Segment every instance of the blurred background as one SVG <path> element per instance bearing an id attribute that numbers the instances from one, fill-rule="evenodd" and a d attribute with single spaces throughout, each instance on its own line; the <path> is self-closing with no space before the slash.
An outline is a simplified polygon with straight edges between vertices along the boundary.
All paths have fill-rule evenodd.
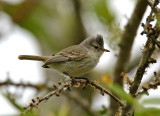
<path id="1" fill-rule="evenodd" d="M 99 63 L 93 71 L 85 76 L 89 77 L 90 79 L 98 81 L 100 85 L 104 86 L 108 83 L 112 83 L 113 72 L 115 67 L 116 59 L 118 58 L 119 48 L 119 42 L 125 26 L 132 13 L 137 1 L 135 0 L 0 0 L 0 77 L 0 82 L 3 82 L 9 79 L 11 81 L 17 83 L 29 83 L 33 84 L 46 83 L 50 86 L 54 83 L 60 82 L 61 78 L 58 74 L 51 69 L 42 69 L 42 62 L 26 61 L 21 61 L 17 59 L 18 55 L 26 54 L 39 55 L 51 55 L 71 45 L 81 43 L 86 37 L 98 34 L 102 34 L 105 41 L 105 47 L 111 51 L 110 53 L 104 53 Z M 75 102 L 74 98 L 80 100 L 84 105 L 88 106 L 91 110 L 100 112 L 101 114 L 105 114 L 110 103 L 108 95 L 103 96 L 98 92 L 89 87 L 84 90 L 78 88 L 74 89 L 67 95 L 62 95 L 59 97 L 53 97 L 46 102 L 41 103 L 36 115 L 45 116 L 89 116 L 82 107 Z M 0 115 L 4 116 L 18 115 L 24 106 L 28 105 L 32 98 L 39 96 L 43 96 L 48 92 L 44 90 L 39 91 L 32 88 L 28 88 L 9 86 L 4 86 L 0 88 Z M 127 73 L 129 77 L 133 78 L 139 62 L 143 47 L 147 39 L 145 36 L 141 36 L 140 33 L 143 29 L 139 27 L 137 34 L 132 47 L 130 69 Z M 160 61 L 158 59 L 156 64 L 152 65 L 144 76 L 143 83 L 147 82 L 152 77 L 154 71 L 159 71 L 160 68 L 158 64 Z M 158 90 L 150 90 L 150 98 L 160 97 Z M 145 22 L 145 19 L 148 15 L 150 8 L 148 7 L 143 18 L 142 22 Z M 146 107 L 150 106 L 159 107 L 159 105 L 145 104 Z M 157 102 L 160 101 L 158 98 Z M 145 99 L 144 95 L 143 99 Z"/>

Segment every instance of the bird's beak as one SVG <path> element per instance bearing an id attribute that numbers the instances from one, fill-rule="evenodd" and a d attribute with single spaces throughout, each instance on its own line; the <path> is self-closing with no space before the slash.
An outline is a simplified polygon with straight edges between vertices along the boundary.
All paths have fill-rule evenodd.
<path id="1" fill-rule="evenodd" d="M 106 52 L 110 52 L 110 51 L 104 48 L 100 48 L 101 51 Z"/>

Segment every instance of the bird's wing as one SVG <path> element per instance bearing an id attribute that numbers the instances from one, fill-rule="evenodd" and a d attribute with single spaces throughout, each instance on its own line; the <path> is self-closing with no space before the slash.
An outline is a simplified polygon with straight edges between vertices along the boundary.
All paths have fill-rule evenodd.
<path id="1" fill-rule="evenodd" d="M 74 45 L 74 46 L 69 47 L 59 52 L 60 55 L 61 53 L 61 55 L 69 58 L 69 60 L 73 60 L 76 61 L 80 60 L 86 57 L 87 57 L 88 53 L 87 55 L 87 50 L 82 46 L 78 45 Z"/>
<path id="2" fill-rule="evenodd" d="M 83 49 L 83 46 L 78 45 L 74 45 L 74 46 L 69 47 L 61 51 L 56 54 L 51 58 L 47 60 L 43 66 L 44 67 L 50 64 L 57 63 L 59 63 L 69 61 L 77 61 L 85 58 L 86 56 L 87 58 L 87 51 L 84 47 Z"/>

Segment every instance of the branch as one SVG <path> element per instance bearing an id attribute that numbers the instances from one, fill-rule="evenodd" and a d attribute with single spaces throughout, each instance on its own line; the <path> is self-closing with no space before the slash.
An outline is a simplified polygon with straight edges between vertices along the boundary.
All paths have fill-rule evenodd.
<path id="1" fill-rule="evenodd" d="M 154 2 L 152 0 L 146 0 L 147 3 L 148 3 L 148 4 L 152 9 L 155 13 L 160 13 L 160 9 L 157 6 L 154 5 Z M 156 0 L 155 0 L 156 1 Z M 158 0 L 157 1 L 158 1 Z"/>
<path id="2" fill-rule="evenodd" d="M 54 90 L 50 92 L 46 95 L 45 96 L 40 98 L 38 96 L 36 99 L 32 99 L 32 100 L 31 104 L 30 102 L 28 106 L 24 108 L 26 112 L 30 110 L 35 107 L 37 108 L 40 102 L 41 103 L 43 101 L 47 100 L 54 95 L 59 96 L 62 90 L 65 90 L 71 87 L 72 85 L 72 81 L 67 81 L 69 82 L 61 83 L 60 86 L 57 87 L 56 85 L 53 85 L 55 90 Z"/>
<path id="3" fill-rule="evenodd" d="M 135 76 L 134 79 L 133 83 L 130 88 L 130 92 L 133 97 L 135 97 L 135 95 L 141 82 L 143 76 L 145 72 L 145 69 L 149 66 L 150 62 L 149 61 L 150 57 L 152 54 L 155 48 L 155 46 L 154 42 L 150 39 L 148 39 L 145 46 L 142 57 L 140 63 L 140 64 L 138 68 Z"/>
<path id="4" fill-rule="evenodd" d="M 139 91 L 136 95 L 136 97 L 138 97 L 144 94 L 149 95 L 148 90 L 151 89 L 157 89 L 157 88 L 160 84 L 160 77 L 157 77 L 157 73 L 155 71 L 154 73 L 155 77 L 154 75 L 154 80 L 150 82 L 147 84 L 143 84 L 142 87 L 142 91 Z"/>
<path id="5" fill-rule="evenodd" d="M 30 110 L 35 107 L 37 108 L 40 102 L 41 103 L 42 101 L 46 101 L 47 100 L 54 95 L 59 96 L 60 96 L 60 94 L 61 92 L 66 90 L 70 90 L 70 88 L 74 86 L 77 87 L 82 86 L 84 88 L 88 86 L 89 84 L 92 88 L 93 87 L 96 89 L 100 90 L 102 95 L 107 94 L 115 100 L 120 106 L 124 106 L 124 103 L 118 98 L 112 94 L 104 88 L 99 85 L 98 85 L 93 81 L 91 81 L 85 78 L 79 77 L 77 78 L 73 78 L 70 80 L 66 82 L 60 83 L 58 86 L 54 85 L 54 90 L 50 92 L 46 95 L 45 96 L 40 98 L 38 96 L 36 99 L 32 99 L 32 102 L 30 103 L 29 104 L 26 108 L 25 106 L 25 112 L 29 111 Z"/>
<path id="6" fill-rule="evenodd" d="M 150 14 L 146 20 L 146 24 L 142 24 L 143 28 L 144 26 L 144 31 L 140 34 L 145 34 L 143 33 L 147 34 L 148 39 L 144 47 L 143 54 L 138 68 L 135 76 L 134 79 L 133 83 L 130 88 L 130 93 L 134 98 L 135 96 L 135 95 L 141 82 L 143 76 L 145 72 L 145 70 L 149 65 L 150 63 L 154 63 L 151 60 L 151 54 L 152 56 L 154 49 L 155 51 L 155 42 L 152 40 L 155 39 L 156 41 L 160 33 L 158 28 L 155 26 L 156 27 L 151 27 L 153 26 L 149 23 L 154 20 L 153 16 L 153 12 L 152 10 Z"/>
<path id="7" fill-rule="evenodd" d="M 120 76 L 121 72 L 127 72 L 125 71 L 128 64 L 128 62 L 130 58 L 131 50 L 135 36 L 136 36 L 136 33 L 142 19 L 146 9 L 147 5 L 145 1 L 143 0 L 138 0 L 137 4 L 136 5 L 132 15 L 129 21 L 128 20 L 128 24 L 125 27 L 125 29 L 121 38 L 121 41 L 119 47 L 120 45 L 120 50 L 118 59 L 117 60 L 115 69 L 114 74 L 114 82 L 119 84 L 122 85 L 122 81 Z"/>
<path id="8" fill-rule="evenodd" d="M 143 90 L 137 93 L 136 96 L 140 96 L 144 94 L 149 95 L 148 90 L 151 89 L 157 89 L 157 88 L 160 84 L 160 78 L 159 80 L 155 82 L 153 81 L 148 84 L 143 84 L 142 88 Z"/>
<path id="9" fill-rule="evenodd" d="M 8 79 L 6 81 L 2 82 L 0 82 L 0 87 L 7 86 L 12 86 L 21 87 L 19 86 L 26 88 L 26 87 L 33 88 L 39 90 L 45 89 L 49 90 L 53 90 L 53 86 L 52 88 L 48 86 L 45 84 L 36 84 L 36 85 L 28 83 L 27 84 L 20 82 L 22 83 L 15 83 Z M 68 97 L 68 98 L 72 100 L 76 103 L 81 107 L 82 107 L 83 111 L 84 110 L 89 114 L 93 116 L 98 116 L 94 113 L 96 112 L 94 112 L 87 106 L 81 103 L 83 102 L 79 101 L 77 101 L 79 100 L 75 98 L 68 94 L 64 94 L 63 92 L 64 95 Z M 15 106 L 22 111 L 24 110 L 20 109 L 22 107 L 18 107 L 16 103 L 14 103 Z M 7 96 L 6 95 L 7 99 L 12 100 L 13 103 L 13 100 Z M 58 86 L 54 85 L 52 85 L 56 88 Z M 34 99 L 32 102 L 35 101 Z M 37 99 L 39 99 L 38 96 Z"/>
<path id="10" fill-rule="evenodd" d="M 120 46 L 120 50 L 116 64 L 116 66 L 114 72 L 114 83 L 116 83 L 122 86 L 122 78 L 120 76 L 121 72 L 126 72 L 128 63 L 130 58 L 131 50 L 135 36 L 136 36 L 136 33 L 141 21 L 146 10 L 147 6 L 146 2 L 143 0 L 138 0 L 136 4 L 135 8 L 130 19 L 129 19 L 121 38 Z M 118 107 L 112 99 L 111 101 L 111 105 L 110 106 L 111 112 L 112 114 L 110 115 L 114 115 L 116 111 L 118 108 Z"/>
<path id="11" fill-rule="evenodd" d="M 143 24 L 142 25 L 144 29 L 144 31 L 140 34 L 146 34 L 148 38 L 143 50 L 142 58 L 141 58 L 139 66 L 135 75 L 133 83 L 131 85 L 130 90 L 130 94 L 134 97 L 136 97 L 136 94 L 141 82 L 143 76 L 147 67 L 148 67 L 150 63 L 154 63 L 156 62 L 154 58 L 153 60 L 151 57 L 155 49 L 155 42 L 152 40 L 155 39 L 156 41 L 160 33 L 159 29 L 158 29 L 155 24 L 154 28 L 151 23 L 150 25 L 150 23 L 155 20 L 153 19 L 155 18 L 153 13 L 153 7 L 152 9 L 149 16 L 148 16 L 146 20 L 146 24 L 141 23 Z M 132 108 L 132 106 L 128 105 L 126 105 L 123 109 L 122 116 L 124 116 L 128 115 L 128 113 Z M 154 6 L 156 6 L 159 2 L 157 4 L 157 0 L 155 0 Z"/>
<path id="12" fill-rule="evenodd" d="M 151 38 L 159 48 L 160 50 L 160 42 L 157 40 L 151 37 Z"/>
<path id="13" fill-rule="evenodd" d="M 90 84 L 95 87 L 95 88 L 100 90 L 102 95 L 105 93 L 106 94 L 107 94 L 115 101 L 121 106 L 124 106 L 124 103 L 117 97 L 104 88 L 99 85 L 98 85 L 93 82 L 90 83 Z"/>
<path id="14" fill-rule="evenodd" d="M 35 88 L 33 89 L 41 90 L 47 87 L 46 86 L 45 84 L 38 84 L 24 83 L 23 82 L 17 83 L 10 81 L 12 80 L 7 79 L 6 81 L 2 82 L 0 82 L 0 87 L 5 86 L 10 86 L 8 85 L 19 87 L 19 86 L 26 87 Z"/>

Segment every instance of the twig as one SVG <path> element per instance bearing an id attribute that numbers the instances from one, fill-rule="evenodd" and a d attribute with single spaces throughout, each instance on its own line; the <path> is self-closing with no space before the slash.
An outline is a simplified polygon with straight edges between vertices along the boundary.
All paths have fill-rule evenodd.
<path id="1" fill-rule="evenodd" d="M 88 85 L 92 85 L 90 86 L 93 87 L 99 90 L 100 90 L 102 95 L 107 94 L 115 100 L 120 106 L 124 106 L 124 103 L 117 97 L 112 94 L 104 88 L 99 85 L 98 85 L 93 81 L 88 80 L 80 78 L 81 79 L 72 78 L 72 79 L 66 82 L 64 82 L 58 85 L 59 86 L 54 85 L 55 90 L 54 90 L 50 92 L 45 96 L 40 98 L 39 97 L 35 99 L 32 99 L 32 102 L 26 107 L 25 108 L 25 112 L 26 112 L 35 107 L 38 107 L 39 103 L 41 103 L 43 101 L 47 100 L 54 95 L 59 96 L 61 92 L 66 90 L 70 90 L 70 87 L 76 86 L 77 87 L 82 86 L 84 88 L 88 86 Z"/>
<path id="2" fill-rule="evenodd" d="M 8 79 L 6 81 L 2 82 L 0 82 L 0 87 L 7 86 L 11 86 L 22 87 L 27 88 L 25 87 L 33 88 L 39 90 L 45 89 L 49 90 L 53 90 L 53 86 L 52 88 L 44 84 L 38 84 L 34 85 L 29 83 L 27 84 L 20 82 L 22 83 L 15 83 Z M 63 92 L 64 95 L 75 102 L 81 107 L 82 107 L 83 111 L 84 110 L 89 114 L 93 116 L 98 116 L 94 113 L 96 112 L 94 112 L 87 106 L 81 103 L 81 101 L 77 101 L 79 100 L 75 98 L 68 94 L 64 94 Z M 53 85 L 55 90 L 56 87 L 57 89 L 57 86 L 55 85 Z M 32 100 L 32 102 L 34 101 L 36 100 Z M 22 107 L 18 108 L 20 107 L 17 108 L 19 109 Z M 61 84 L 61 82 L 58 83 Z M 39 99 L 38 96 L 37 99 Z M 31 103 L 30 104 L 31 106 Z"/>
<path id="3" fill-rule="evenodd" d="M 5 86 L 11 86 L 9 85 L 19 87 L 19 86 L 23 87 L 27 87 L 34 88 L 38 90 L 41 90 L 47 87 L 46 86 L 45 84 L 35 84 L 27 83 L 19 82 L 21 83 L 16 83 L 8 79 L 6 81 L 2 82 L 0 82 L 0 87 Z"/>
<path id="4" fill-rule="evenodd" d="M 90 83 L 90 84 L 95 87 L 95 88 L 100 90 L 102 95 L 103 93 L 103 92 L 107 94 L 114 100 L 118 103 L 119 103 L 120 106 L 124 106 L 124 103 L 117 97 L 104 88 L 99 85 L 98 85 L 93 82 Z"/>
<path id="5" fill-rule="evenodd" d="M 151 8 L 152 8 L 155 13 L 160 13 L 160 9 L 156 6 L 154 6 L 154 2 L 151 0 L 146 0 L 146 1 Z M 159 0 L 154 0 L 157 1 Z"/>
<path id="6" fill-rule="evenodd" d="M 142 87 L 143 90 L 138 92 L 136 95 L 136 97 L 138 97 L 144 94 L 149 95 L 148 90 L 151 89 L 157 89 L 157 88 L 160 84 L 160 78 L 159 78 L 155 80 L 150 82 L 147 84 L 143 84 Z"/>
<path id="7" fill-rule="evenodd" d="M 62 82 L 58 83 L 58 86 L 54 84 L 53 83 L 54 91 L 53 88 L 46 86 L 48 85 L 42 84 L 38 84 L 36 85 L 28 83 L 27 84 L 20 82 L 22 83 L 15 83 L 9 80 L 9 79 L 3 82 L 0 82 L 0 87 L 7 86 L 11 86 L 9 85 L 18 87 L 20 86 L 25 87 L 29 87 L 34 88 L 38 90 L 46 89 L 51 90 L 52 90 L 52 91 L 48 93 L 48 94 L 43 97 L 39 98 L 38 96 L 36 99 L 32 99 L 32 101 L 28 106 L 24 108 L 26 112 L 30 110 L 35 107 L 38 107 L 39 103 L 43 102 L 41 101 L 45 101 L 47 100 L 54 95 L 59 96 L 61 92 L 66 90 L 70 90 L 70 87 L 74 86 L 79 87 L 80 85 L 84 88 L 88 86 L 89 85 L 95 89 L 96 89 L 100 90 L 102 95 L 107 94 L 117 102 L 121 107 L 125 105 L 124 104 L 119 98 L 115 96 L 107 90 L 101 86 L 97 84 L 93 81 L 91 81 L 86 78 L 81 77 L 79 78 L 73 78 L 70 80 L 66 82 Z M 76 103 L 78 102 L 82 108 L 86 111 L 86 109 L 88 113 L 93 115 L 94 116 L 93 114 L 94 114 L 90 109 L 86 108 L 86 106 L 82 104 L 80 104 L 80 101 L 74 100 Z"/>
<path id="8" fill-rule="evenodd" d="M 35 107 L 37 108 L 40 102 L 41 103 L 43 101 L 47 100 L 54 95 L 59 96 L 62 90 L 65 90 L 71 87 L 72 85 L 72 81 L 68 81 L 68 82 L 63 83 L 62 82 L 60 86 L 53 85 L 55 89 L 56 90 L 54 90 L 50 92 L 46 95 L 45 96 L 40 98 L 38 96 L 36 99 L 32 99 L 32 101 L 28 106 L 23 109 L 25 109 L 25 113 L 26 112 Z"/>
<path id="9" fill-rule="evenodd" d="M 152 36 L 151 38 L 159 48 L 160 50 L 160 43 L 157 39 L 156 41 Z"/>

